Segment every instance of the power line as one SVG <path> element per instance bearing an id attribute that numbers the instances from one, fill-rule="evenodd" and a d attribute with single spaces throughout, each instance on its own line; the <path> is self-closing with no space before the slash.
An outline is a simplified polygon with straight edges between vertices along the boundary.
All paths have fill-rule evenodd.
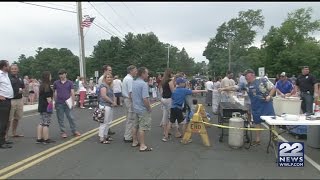
<path id="1" fill-rule="evenodd" d="M 114 36 L 114 34 L 112 34 L 108 31 L 106 30 L 102 27 L 98 25 L 94 22 L 92 23 L 99 28 L 107 33 L 112 36 Z"/>
<path id="2" fill-rule="evenodd" d="M 55 10 L 56 10 L 72 13 L 76 13 L 75 11 L 71 11 L 63 9 L 51 7 L 42 5 L 34 4 L 33 3 L 19 2 L 22 3 L 26 4 L 40 7 L 47 8 Z M 112 34 L 108 31 L 100 26 L 94 22 L 93 23 L 94 25 L 101 29 L 105 32 L 111 35 L 112 36 L 114 36 L 114 34 Z"/>
<path id="3" fill-rule="evenodd" d="M 60 3 L 58 4 L 47 2 L 44 3 L 49 4 L 51 5 L 63 7 L 68 8 L 76 8 L 76 5 L 74 4 L 64 4 Z"/>
<path id="4" fill-rule="evenodd" d="M 129 25 L 128 23 L 123 17 L 119 15 L 111 5 L 107 2 L 105 3 L 111 8 L 113 12 L 121 18 L 122 18 L 124 22 L 128 25 L 129 28 L 131 28 L 131 30 L 133 30 L 137 35 L 137 33 L 133 27 L 131 25 L 130 27 L 130 23 Z"/>
<path id="5" fill-rule="evenodd" d="M 122 1 L 122 3 L 128 10 L 132 15 L 134 18 L 135 15 L 134 14 L 128 6 Z M 141 26 L 147 31 L 148 32 L 147 28 L 145 26 Z M 136 19 L 135 19 L 137 23 L 141 25 Z"/>
<path id="6" fill-rule="evenodd" d="M 41 5 L 31 3 L 23 2 L 19 2 L 22 3 L 30 5 L 42 7 L 52 9 L 66 12 L 75 13 L 76 13 L 76 11 L 72 11 L 58 8 L 52 7 Z"/>
<path id="7" fill-rule="evenodd" d="M 109 31 L 107 32 L 112 33 L 113 36 L 117 36 L 115 32 L 109 28 L 104 26 L 102 26 L 104 30 Z M 93 9 L 91 5 L 90 7 L 88 5 L 88 8 L 90 8 L 90 12 L 91 11 L 96 10 L 94 9 Z M 97 17 L 95 22 L 97 23 L 95 24 L 99 24 L 97 22 Z M 90 13 L 86 13 L 84 14 L 88 14 Z M 101 26 L 101 25 L 100 24 L 100 26 Z M 89 11 L 89 10 L 88 10 L 88 11 Z"/>
<path id="8" fill-rule="evenodd" d="M 103 17 L 105 21 L 106 21 L 113 27 L 123 36 L 124 36 L 116 27 L 105 18 L 105 16 L 104 16 L 96 9 L 92 3 L 88 2 L 95 10 L 97 12 Z"/>

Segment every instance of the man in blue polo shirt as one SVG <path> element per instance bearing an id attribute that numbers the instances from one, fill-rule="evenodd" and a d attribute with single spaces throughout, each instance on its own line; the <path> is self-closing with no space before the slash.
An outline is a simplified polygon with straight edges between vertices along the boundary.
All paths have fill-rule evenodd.
<path id="1" fill-rule="evenodd" d="M 145 132 L 151 130 L 151 122 L 152 124 L 151 111 L 152 111 L 149 99 L 148 86 L 146 82 L 148 78 L 148 73 L 149 73 L 148 69 L 144 67 L 140 67 L 138 70 L 138 78 L 132 82 L 132 93 L 131 93 L 134 115 L 135 117 L 133 126 L 132 131 L 133 142 L 132 143 L 132 147 L 135 147 L 140 146 L 140 152 L 152 151 L 152 148 L 147 146 L 145 143 Z"/>
<path id="2" fill-rule="evenodd" d="M 71 130 L 74 136 L 80 136 L 81 134 L 76 130 L 76 126 L 73 114 L 72 113 L 74 107 L 75 95 L 73 82 L 69 80 L 66 78 L 67 74 L 67 70 L 61 69 L 58 73 L 60 79 L 55 81 L 53 85 L 54 91 L 54 95 L 56 112 L 60 129 L 62 138 L 67 138 L 67 135 L 65 130 L 64 121 L 64 114 L 66 114 L 67 118 L 68 118 Z M 73 105 L 71 109 L 70 109 L 66 103 L 66 101 L 71 97 Z"/>
<path id="3" fill-rule="evenodd" d="M 278 95 L 282 97 L 288 97 L 292 95 L 294 91 L 294 87 L 293 85 L 288 79 L 285 72 L 282 72 L 280 75 L 280 80 L 278 81 L 277 82 L 275 86 L 277 94 Z"/>

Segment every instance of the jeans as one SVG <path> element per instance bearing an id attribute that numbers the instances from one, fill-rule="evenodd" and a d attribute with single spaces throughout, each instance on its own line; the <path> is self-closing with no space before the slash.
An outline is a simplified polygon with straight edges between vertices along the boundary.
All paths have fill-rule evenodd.
<path id="1" fill-rule="evenodd" d="M 301 101 L 301 106 L 303 113 L 313 113 L 313 103 L 314 99 L 313 94 L 305 92 L 303 92 L 301 93 L 301 97 L 302 103 Z"/>
<path id="2" fill-rule="evenodd" d="M 58 120 L 59 125 L 61 133 L 65 133 L 64 118 L 64 114 L 66 114 L 66 116 L 68 119 L 69 123 L 72 133 L 74 133 L 76 132 L 76 128 L 75 119 L 72 113 L 72 109 L 69 109 L 69 108 L 66 103 L 60 104 L 62 103 L 56 103 L 55 107 L 56 109 L 56 113 Z"/>

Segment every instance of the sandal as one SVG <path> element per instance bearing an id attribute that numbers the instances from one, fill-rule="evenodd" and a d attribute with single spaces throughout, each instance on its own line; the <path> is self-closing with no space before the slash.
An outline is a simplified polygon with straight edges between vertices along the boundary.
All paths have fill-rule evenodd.
<path id="1" fill-rule="evenodd" d="M 140 146 L 140 143 L 139 143 L 135 144 L 136 145 L 132 144 L 131 147 L 136 147 Z"/>
<path id="2" fill-rule="evenodd" d="M 109 136 L 105 139 L 108 141 L 113 141 L 113 138 L 110 136 Z"/>
<path id="3" fill-rule="evenodd" d="M 102 144 L 110 144 L 110 141 L 106 140 L 102 141 L 99 142 Z"/>
<path id="4" fill-rule="evenodd" d="M 11 137 L 23 137 L 25 136 L 21 134 L 19 135 L 14 135 Z"/>
<path id="5" fill-rule="evenodd" d="M 251 144 L 251 146 L 255 146 L 260 145 L 261 142 L 259 141 L 253 141 Z"/>
<path id="6" fill-rule="evenodd" d="M 141 149 L 138 151 L 143 152 L 152 151 L 154 149 L 147 147 L 146 148 L 142 150 Z"/>

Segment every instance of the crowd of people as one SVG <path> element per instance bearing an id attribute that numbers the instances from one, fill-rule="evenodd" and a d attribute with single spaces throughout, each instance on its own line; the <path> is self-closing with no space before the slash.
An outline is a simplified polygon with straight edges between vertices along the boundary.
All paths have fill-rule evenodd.
<path id="1" fill-rule="evenodd" d="M 49 137 L 49 130 L 53 109 L 55 108 L 61 136 L 63 138 L 67 138 L 68 134 L 64 124 L 64 116 L 66 115 L 73 136 L 81 136 L 73 114 L 77 93 L 80 98 L 80 108 L 84 108 L 84 99 L 89 93 L 89 98 L 96 96 L 99 108 L 104 110 L 104 119 L 99 125 L 99 143 L 104 144 L 110 144 L 115 133 L 110 130 L 110 126 L 113 119 L 113 112 L 115 107 L 124 105 L 126 112 L 126 120 L 123 141 L 131 144 L 132 147 L 139 147 L 140 152 L 152 151 L 152 147 L 145 140 L 146 133 L 151 130 L 152 118 L 152 111 L 150 99 L 161 102 L 163 112 L 160 125 L 163 129 L 162 141 L 167 143 L 171 138 L 171 128 L 175 128 L 175 138 L 181 138 L 185 132 L 187 125 L 190 121 L 197 101 L 191 94 L 206 93 L 206 104 L 212 107 L 213 113 L 217 113 L 219 102 L 233 102 L 235 93 L 244 97 L 248 112 L 252 117 L 255 127 L 260 127 L 261 122 L 260 115 L 275 115 L 272 103 L 272 96 L 277 95 L 284 97 L 293 96 L 300 96 L 302 100 L 302 106 L 303 112 L 311 113 L 313 98 L 317 98 L 319 90 L 315 77 L 309 73 L 309 67 L 303 67 L 301 75 L 293 82 L 288 80 L 285 72 L 281 73 L 279 79 L 274 85 L 265 77 L 257 78 L 253 70 L 247 69 L 237 80 L 233 80 L 233 73 L 228 71 L 223 79 L 219 77 L 202 82 L 202 89 L 197 82 L 189 81 L 183 72 L 173 73 L 171 68 L 166 69 L 163 75 L 149 78 L 149 70 L 145 67 L 137 67 L 133 65 L 127 66 L 127 75 L 121 81 L 117 75 L 113 77 L 111 65 L 103 65 L 103 74 L 95 84 L 92 77 L 88 83 L 81 76 L 74 82 L 67 78 L 67 72 L 64 68 L 58 71 L 59 79 L 53 82 L 50 71 L 43 71 L 38 92 L 38 111 L 40 115 L 40 121 L 36 129 L 37 133 L 36 143 L 41 144 L 56 142 Z M 12 142 L 8 140 L 8 130 L 12 126 L 12 135 L 16 137 L 23 136 L 16 133 L 18 122 L 22 118 L 24 101 L 23 99 L 25 88 L 30 92 L 30 82 L 27 86 L 25 80 L 18 75 L 18 68 L 16 64 L 9 65 L 8 61 L 1 59 L 0 64 L 0 148 L 12 148 Z M 260 144 L 260 135 L 257 131 L 254 144 Z"/>

